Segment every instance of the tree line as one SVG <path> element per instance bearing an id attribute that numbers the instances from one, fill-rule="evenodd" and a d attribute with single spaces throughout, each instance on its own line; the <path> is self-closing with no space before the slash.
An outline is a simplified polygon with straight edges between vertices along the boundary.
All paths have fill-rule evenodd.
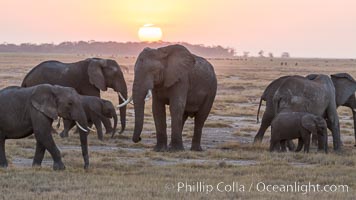
<path id="1" fill-rule="evenodd" d="M 46 43 L 42 44 L 24 43 L 18 45 L 6 43 L 0 44 L 0 52 L 8 52 L 43 53 L 58 53 L 81 54 L 101 55 L 126 56 L 136 56 L 146 47 L 157 48 L 177 43 L 164 42 L 162 41 L 149 43 L 147 42 L 116 42 L 108 41 L 110 42 L 87 41 L 79 41 L 77 42 L 63 42 L 58 44 Z M 232 57 L 236 55 L 234 48 L 229 48 L 223 47 L 219 45 L 215 46 L 207 46 L 199 44 L 191 44 L 183 42 L 179 43 L 179 44 L 183 45 L 189 49 L 193 53 L 205 57 Z"/>

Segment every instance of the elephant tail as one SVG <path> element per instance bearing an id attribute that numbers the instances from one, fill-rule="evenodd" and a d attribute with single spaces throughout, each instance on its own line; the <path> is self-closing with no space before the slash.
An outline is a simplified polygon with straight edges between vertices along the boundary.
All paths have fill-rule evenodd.
<path id="1" fill-rule="evenodd" d="M 256 123 L 259 123 L 259 115 L 262 102 L 263 98 L 262 100 L 262 96 L 260 99 L 257 115 L 257 119 Z"/>

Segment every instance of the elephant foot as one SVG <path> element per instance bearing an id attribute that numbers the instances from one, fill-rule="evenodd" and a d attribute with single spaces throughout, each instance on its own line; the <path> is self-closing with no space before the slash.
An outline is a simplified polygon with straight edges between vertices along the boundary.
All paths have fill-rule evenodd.
<path id="1" fill-rule="evenodd" d="M 61 138 L 63 138 L 68 137 L 68 133 L 66 133 L 63 131 L 59 134 Z"/>
<path id="2" fill-rule="evenodd" d="M 168 150 L 167 145 L 166 144 L 162 144 L 162 145 L 157 144 L 154 148 L 154 151 L 159 152 L 164 152 Z"/>
<path id="3" fill-rule="evenodd" d="M 256 144 L 260 144 L 262 142 L 262 138 L 261 137 L 257 137 L 257 135 L 254 139 L 254 142 L 252 143 Z"/>
<path id="4" fill-rule="evenodd" d="M 89 169 L 89 164 L 85 164 L 84 167 L 85 170 Z"/>
<path id="5" fill-rule="evenodd" d="M 98 134 L 98 139 L 101 141 L 103 141 L 103 136 L 101 135 L 100 137 Z"/>
<path id="6" fill-rule="evenodd" d="M 0 168 L 6 169 L 8 167 L 8 163 L 7 162 L 5 163 L 0 163 Z"/>
<path id="7" fill-rule="evenodd" d="M 192 145 L 191 150 L 192 151 L 203 151 L 202 147 L 199 145 Z"/>
<path id="8" fill-rule="evenodd" d="M 168 149 L 168 151 L 173 152 L 184 151 L 184 147 L 183 144 L 177 145 L 173 145 L 171 144 Z"/>
<path id="9" fill-rule="evenodd" d="M 55 171 L 60 170 L 65 170 L 65 165 L 61 162 L 57 163 L 54 163 L 53 166 L 53 170 L 57 170 Z"/>

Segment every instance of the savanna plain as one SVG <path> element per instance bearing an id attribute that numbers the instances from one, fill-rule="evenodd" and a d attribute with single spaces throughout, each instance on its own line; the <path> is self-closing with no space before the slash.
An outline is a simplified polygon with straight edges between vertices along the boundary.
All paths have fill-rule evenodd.
<path id="1" fill-rule="evenodd" d="M 203 152 L 193 152 L 189 150 L 193 133 L 193 120 L 189 118 L 182 132 L 186 151 L 157 153 L 152 150 L 156 141 L 154 124 L 151 109 L 151 101 L 146 102 L 144 127 L 141 143 L 135 144 L 130 140 L 133 132 L 134 118 L 133 105 L 128 105 L 127 129 L 121 135 L 117 133 L 113 139 L 110 135 L 105 135 L 104 141 L 99 141 L 95 132 L 89 134 L 90 169 L 84 171 L 79 138 L 73 128 L 68 138 L 61 139 L 57 133 L 52 135 L 61 151 L 66 171 L 52 171 L 52 159 L 47 151 L 41 168 L 31 168 L 35 147 L 35 140 L 33 136 L 23 139 L 6 141 L 6 152 L 9 165 L 8 169 L 0 169 L 0 199 L 172 199 L 334 199 L 356 199 L 356 150 L 354 138 L 352 113 L 350 109 L 343 107 L 338 108 L 343 149 L 339 154 L 332 151 L 332 137 L 329 131 L 329 154 L 318 153 L 314 146 L 309 154 L 289 152 L 285 153 L 270 153 L 268 150 L 270 134 L 269 128 L 261 145 L 253 145 L 253 138 L 261 124 L 256 123 L 256 115 L 260 97 L 267 85 L 273 80 L 283 75 L 319 73 L 328 74 L 347 72 L 356 78 L 356 60 L 350 59 L 259 58 L 215 59 L 211 58 L 218 80 L 218 90 L 214 105 L 203 130 L 202 141 Z M 0 89 L 12 85 L 20 85 L 25 74 L 33 67 L 45 60 L 59 60 L 63 62 L 75 62 L 95 55 L 59 54 L 40 54 L 0 53 Z M 348 185 L 348 192 L 277 192 L 258 191 L 255 185 L 260 182 L 272 185 L 303 184 L 338 185 Z M 124 73 L 130 96 L 133 79 L 133 67 L 136 57 L 102 56 L 101 57 L 114 59 L 121 65 L 127 66 L 129 71 Z M 183 188 L 178 191 L 179 182 L 192 186 L 211 185 L 215 187 L 212 192 L 199 192 Z M 111 90 L 102 93 L 102 98 L 110 100 L 117 105 L 117 95 Z M 216 191 L 216 185 L 222 181 L 220 189 L 225 189 L 225 185 L 234 185 L 241 191 L 230 191 L 228 186 L 225 191 Z M 54 122 L 53 127 L 59 132 L 63 129 L 63 125 L 57 130 Z M 261 119 L 265 106 L 265 101 L 262 106 Z M 168 128 L 170 127 L 170 118 L 167 118 Z"/>

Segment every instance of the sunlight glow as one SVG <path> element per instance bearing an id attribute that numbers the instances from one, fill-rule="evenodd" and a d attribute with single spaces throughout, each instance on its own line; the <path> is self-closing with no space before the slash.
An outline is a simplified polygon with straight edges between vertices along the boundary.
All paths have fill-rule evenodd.
<path id="1" fill-rule="evenodd" d="M 160 27 L 157 27 L 152 24 L 145 24 L 145 25 L 139 28 L 138 35 L 140 40 L 142 41 L 151 42 L 158 41 L 162 39 L 162 31 Z"/>

